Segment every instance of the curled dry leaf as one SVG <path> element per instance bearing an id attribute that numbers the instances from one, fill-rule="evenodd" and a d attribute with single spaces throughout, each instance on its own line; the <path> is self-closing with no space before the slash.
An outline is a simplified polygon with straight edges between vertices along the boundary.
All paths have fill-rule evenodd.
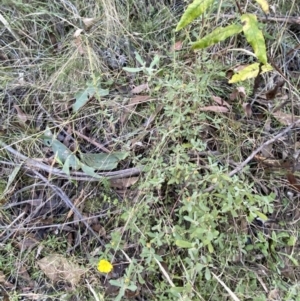
<path id="1" fill-rule="evenodd" d="M 77 29 L 74 34 L 73 37 L 75 38 L 79 37 L 82 32 L 83 32 L 83 29 Z"/>
<path id="2" fill-rule="evenodd" d="M 146 90 L 147 91 L 149 91 L 149 87 L 148 83 L 143 83 L 145 84 L 142 84 L 133 88 L 131 91 L 131 93 L 136 94 L 138 94 Z"/>
<path id="3" fill-rule="evenodd" d="M 252 115 L 252 109 L 250 104 L 248 103 L 243 103 L 242 106 L 247 117 L 251 117 Z"/>
<path id="4" fill-rule="evenodd" d="M 27 119 L 28 121 L 28 116 L 24 113 L 18 105 L 14 105 L 15 110 L 16 109 L 19 120 L 23 123 L 26 123 Z"/>
<path id="5" fill-rule="evenodd" d="M 136 183 L 139 179 L 139 177 L 130 177 L 130 178 L 112 179 L 111 178 L 110 183 L 111 187 L 117 188 L 120 189 L 127 188 L 131 186 Z"/>
<path id="6" fill-rule="evenodd" d="M 268 301 L 279 301 L 281 300 L 279 291 L 278 289 L 274 289 L 270 291 L 269 292 L 268 297 Z"/>
<path id="7" fill-rule="evenodd" d="M 288 114 L 281 111 L 277 111 L 272 113 L 272 115 L 281 123 L 288 126 L 292 124 L 294 122 L 299 120 L 300 118 L 300 116 L 293 116 L 292 114 Z"/>
<path id="8" fill-rule="evenodd" d="M 94 18 L 83 18 L 82 21 L 84 23 L 85 27 L 86 31 L 87 30 L 96 23 L 97 20 Z"/>
<path id="9" fill-rule="evenodd" d="M 170 51 L 171 52 L 178 51 L 182 49 L 183 43 L 182 41 L 179 41 L 175 42 L 175 44 L 171 46 Z"/>
<path id="10" fill-rule="evenodd" d="M 240 86 L 240 87 L 235 88 L 233 92 L 231 93 L 229 97 L 230 97 L 230 100 L 243 99 L 247 98 L 246 97 L 246 92 L 244 87 Z"/>
<path id="11" fill-rule="evenodd" d="M 226 107 L 216 106 L 209 106 L 205 107 L 199 108 L 200 111 L 205 111 L 216 112 L 225 113 L 229 111 L 230 110 Z"/>
<path id="12" fill-rule="evenodd" d="M 221 98 L 217 96 L 212 96 L 212 99 L 218 104 L 222 106 L 224 106 L 228 108 L 231 108 L 231 105 L 226 102 L 226 101 Z"/>
<path id="13" fill-rule="evenodd" d="M 56 282 L 61 281 L 65 281 L 69 283 L 73 288 L 79 283 L 81 277 L 85 272 L 85 270 L 76 264 L 72 263 L 66 258 L 61 255 L 57 254 L 51 254 L 38 261 L 37 263 L 39 267 L 51 281 Z"/>

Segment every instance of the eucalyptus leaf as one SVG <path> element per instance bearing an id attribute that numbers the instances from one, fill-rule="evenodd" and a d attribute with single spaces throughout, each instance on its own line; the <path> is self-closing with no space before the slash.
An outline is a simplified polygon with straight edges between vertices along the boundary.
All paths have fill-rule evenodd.
<path id="1" fill-rule="evenodd" d="M 145 69 L 140 67 L 140 68 L 125 67 L 123 67 L 123 70 L 127 72 L 134 73 L 140 72 L 141 71 Z"/>
<path id="2" fill-rule="evenodd" d="M 85 154 L 81 153 L 80 156 L 82 162 L 86 165 L 93 168 L 94 169 L 106 171 L 106 170 L 110 170 L 115 169 L 120 161 L 125 159 L 128 155 L 128 153 L 126 152 L 117 152 L 109 154 L 104 153 L 94 154 L 88 154 L 90 153 Z"/>
<path id="3" fill-rule="evenodd" d="M 85 90 L 78 92 L 75 96 L 76 101 L 75 102 L 72 107 L 74 113 L 75 112 L 76 112 L 88 102 L 90 98 L 94 96 L 94 95 L 105 96 L 109 94 L 109 90 L 107 89 L 101 89 L 100 87 L 88 86 Z"/>
<path id="4" fill-rule="evenodd" d="M 64 164 L 63 170 L 66 172 L 70 167 L 75 170 L 78 170 L 81 166 L 81 164 L 78 158 L 62 143 L 56 139 L 51 137 L 47 138 L 45 136 L 44 141 L 44 143 L 52 148 L 52 150 L 59 161 L 63 164 Z M 69 172 L 66 173 L 69 174 Z"/>

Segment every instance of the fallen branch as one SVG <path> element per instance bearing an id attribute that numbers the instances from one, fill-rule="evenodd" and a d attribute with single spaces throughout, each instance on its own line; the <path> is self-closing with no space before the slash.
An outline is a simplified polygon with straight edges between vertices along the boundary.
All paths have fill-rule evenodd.
<path id="1" fill-rule="evenodd" d="M 89 176 L 82 172 L 75 172 L 77 171 L 70 172 L 70 175 L 65 174 L 62 170 L 48 165 L 33 159 L 31 159 L 24 155 L 2 141 L 0 139 L 0 146 L 12 154 L 17 158 L 23 161 L 22 163 L 26 169 L 31 170 L 35 169 L 44 171 L 50 174 L 63 178 L 80 181 L 98 181 L 100 179 Z M 102 177 L 108 179 L 113 179 L 124 178 L 138 175 L 142 172 L 142 168 L 129 168 L 124 170 L 108 172 L 98 172 L 97 174 Z"/>
<path id="2" fill-rule="evenodd" d="M 250 156 L 229 173 L 228 176 L 231 177 L 241 171 L 253 158 L 267 146 L 273 143 L 280 138 L 286 134 L 293 128 L 297 125 L 300 124 L 300 120 L 298 120 L 294 122 L 289 126 L 272 138 L 266 141 L 260 146 L 250 154 Z M 216 186 L 217 185 L 213 185 L 204 190 L 204 192 L 211 192 Z"/>

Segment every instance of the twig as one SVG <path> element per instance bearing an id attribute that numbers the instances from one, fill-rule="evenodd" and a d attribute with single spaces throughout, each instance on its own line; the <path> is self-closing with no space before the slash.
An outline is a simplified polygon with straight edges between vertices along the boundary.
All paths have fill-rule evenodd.
<path id="1" fill-rule="evenodd" d="M 86 140 L 95 146 L 107 153 L 110 153 L 110 150 L 109 150 L 101 144 L 100 144 L 93 139 L 90 138 L 79 132 L 80 131 L 73 130 L 74 133 L 82 138 Z"/>
<path id="2" fill-rule="evenodd" d="M 265 142 L 250 154 L 250 156 L 229 173 L 228 176 L 231 177 L 241 171 L 255 156 L 267 146 L 273 143 L 280 138 L 286 134 L 293 128 L 300 123 L 300 120 L 298 120 L 294 122 L 289 126 L 272 138 L 268 140 Z M 213 185 L 204 190 L 204 192 L 211 192 L 216 186 L 217 185 Z"/>
<path id="3" fill-rule="evenodd" d="M 0 147 L 2 147 L 16 157 L 24 161 L 23 163 L 25 168 L 30 169 L 28 170 L 37 169 L 42 170 L 50 174 L 63 178 L 80 181 L 99 181 L 99 179 L 89 176 L 82 172 L 77 172 L 75 171 L 70 173 L 70 176 L 64 173 L 64 172 L 57 168 L 49 166 L 43 163 L 33 159 L 31 159 L 24 155 L 2 141 L 0 139 Z M 143 168 L 130 168 L 124 170 L 109 172 L 98 172 L 97 174 L 104 178 L 111 179 L 123 178 L 128 177 L 135 175 L 139 175 Z"/>
<path id="4" fill-rule="evenodd" d="M 43 176 L 39 173 L 37 171 L 33 170 L 33 173 L 39 178 L 58 195 L 60 196 L 60 197 L 65 203 L 69 208 L 71 210 L 79 217 L 79 219 L 86 227 L 90 232 L 98 241 L 102 246 L 106 246 L 105 245 L 104 241 L 99 238 L 99 235 L 96 234 L 94 230 L 93 230 L 77 208 L 71 201 L 65 193 L 58 187 L 52 184 Z"/>
<path id="5" fill-rule="evenodd" d="M 300 24 L 300 17 L 273 17 L 269 16 L 267 17 L 261 16 L 257 16 L 258 19 L 263 22 L 272 21 L 276 22 L 280 22 L 292 24 Z M 231 19 L 235 19 L 236 17 L 236 15 L 228 14 L 223 14 L 225 15 L 221 15 L 225 18 Z"/>
<path id="6" fill-rule="evenodd" d="M 212 272 L 211 272 L 213 276 L 224 288 L 229 294 L 234 301 L 240 301 L 240 300 L 224 282 L 216 275 Z"/>

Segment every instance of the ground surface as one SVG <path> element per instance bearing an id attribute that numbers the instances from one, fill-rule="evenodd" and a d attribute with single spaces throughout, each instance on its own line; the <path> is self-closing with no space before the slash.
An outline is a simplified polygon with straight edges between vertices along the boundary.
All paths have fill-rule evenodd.
<path id="1" fill-rule="evenodd" d="M 296 1 L 277 0 L 272 4 L 269 19 L 264 15 L 255 1 L 216 1 L 210 12 L 176 34 L 174 30 L 188 1 L 91 1 L 5 1 L 0 4 L 0 111 L 0 293 L 3 300 L 279 300 L 300 300 L 299 235 L 300 207 L 299 203 L 300 29 L 300 4 Z M 237 36 L 198 52 L 192 52 L 189 44 L 220 26 L 231 24 L 239 13 L 238 8 L 257 15 L 266 40 L 268 55 L 274 70 L 253 79 L 235 84 L 227 83 L 233 73 L 256 60 L 249 54 L 252 50 L 243 36 Z M 101 258 L 113 264 L 113 270 L 109 274 L 98 272 L 97 265 Z"/>

